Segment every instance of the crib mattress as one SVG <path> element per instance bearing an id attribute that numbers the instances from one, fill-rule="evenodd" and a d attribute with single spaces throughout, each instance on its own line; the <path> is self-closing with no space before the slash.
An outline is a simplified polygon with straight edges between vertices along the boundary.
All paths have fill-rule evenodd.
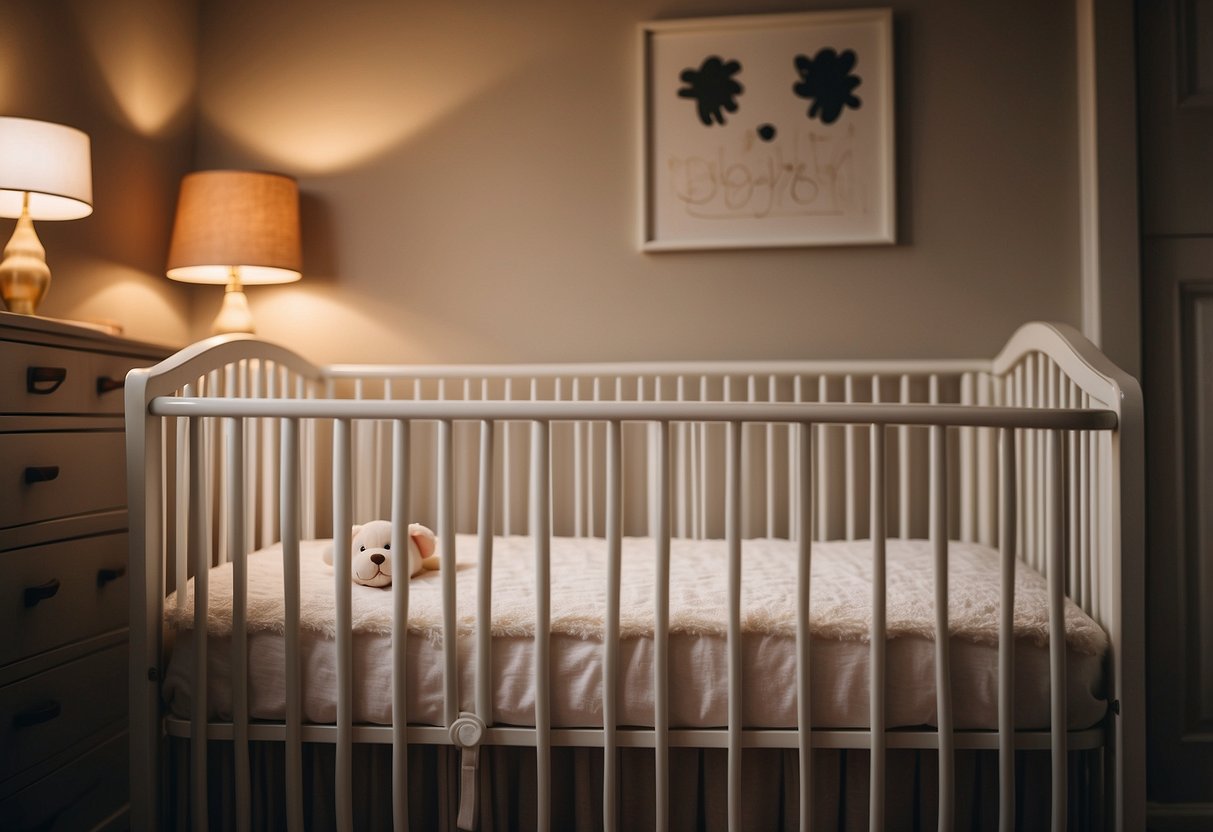
<path id="1" fill-rule="evenodd" d="M 871 543 L 856 540 L 813 545 L 810 672 L 813 725 L 824 728 L 865 727 L 868 722 Z M 670 620 L 670 723 L 675 727 L 715 727 L 727 724 L 727 670 L 725 548 L 721 541 L 672 541 Z M 749 727 L 787 728 L 796 726 L 795 544 L 777 540 L 747 540 L 743 546 L 743 722 Z M 554 726 L 600 727 L 605 546 L 602 540 L 555 538 L 552 543 L 551 703 Z M 932 554 L 927 541 L 888 541 L 887 720 L 891 727 L 935 725 Z M 950 545 L 950 637 L 955 726 L 959 729 L 995 728 L 997 721 L 998 555 L 972 543 Z M 498 724 L 533 725 L 534 694 L 533 541 L 513 537 L 495 539 L 493 570 L 493 718 Z M 619 699 L 621 725 L 652 725 L 652 582 L 654 543 L 643 539 L 625 539 L 623 557 Z M 280 547 L 249 556 L 249 699 L 252 718 L 283 719 L 286 695 Z M 335 720 L 336 647 L 333 640 L 332 571 L 321 560 L 329 541 L 306 541 L 301 552 L 303 608 L 300 637 L 305 721 L 329 724 Z M 368 723 L 391 724 L 391 591 L 354 585 L 354 720 Z M 1044 578 L 1021 563 L 1016 577 L 1016 725 L 1023 729 L 1046 729 L 1049 719 L 1047 619 Z M 406 671 L 409 722 L 442 724 L 441 576 L 431 572 L 411 580 Z M 1067 711 L 1069 728 L 1084 728 L 1099 722 L 1105 712 L 1102 671 L 1107 639 L 1096 623 L 1067 601 Z M 231 718 L 231 569 L 224 564 L 212 570 L 208 625 L 208 709 L 213 719 Z M 471 710 L 474 700 L 476 537 L 456 537 L 460 710 Z M 172 711 L 187 717 L 193 695 L 192 586 L 183 605 L 166 599 L 166 617 L 176 635 L 163 690 Z"/>

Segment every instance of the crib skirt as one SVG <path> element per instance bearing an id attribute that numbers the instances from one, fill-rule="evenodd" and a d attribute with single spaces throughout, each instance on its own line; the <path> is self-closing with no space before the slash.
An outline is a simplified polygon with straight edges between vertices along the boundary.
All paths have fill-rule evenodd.
<path id="1" fill-rule="evenodd" d="M 670 829 L 679 832 L 727 830 L 727 752 L 723 749 L 670 749 Z M 535 750 L 515 747 L 482 747 L 479 759 L 480 831 L 535 829 Z M 742 770 L 742 817 L 745 830 L 796 830 L 799 822 L 798 756 L 795 749 L 747 749 Z M 813 816 L 815 829 L 867 831 L 869 755 L 865 750 L 814 750 Z M 446 746 L 411 745 L 408 762 L 410 826 L 412 830 L 454 830 L 458 808 L 459 751 Z M 602 829 L 602 750 L 590 748 L 555 748 L 552 767 L 552 829 L 583 831 Z M 887 830 L 936 829 L 938 804 L 935 751 L 926 750 L 889 750 L 885 798 Z M 998 817 L 997 753 L 992 751 L 960 751 L 956 757 L 956 829 L 996 829 Z M 353 755 L 354 827 L 360 830 L 391 830 L 391 746 L 357 745 Z M 260 830 L 286 830 L 285 752 L 281 742 L 251 742 L 252 828 Z M 640 830 L 653 828 L 654 802 L 653 754 L 649 749 L 621 749 L 619 764 L 619 829 Z M 309 830 L 335 829 L 333 745 L 305 743 L 303 765 L 305 823 Z M 1016 763 L 1017 828 L 1049 828 L 1049 753 L 1017 752 Z M 1102 771 L 1100 752 L 1070 753 L 1069 829 L 1103 829 L 1099 795 Z M 212 741 L 208 754 L 208 808 L 210 829 L 235 829 L 232 744 Z M 190 829 L 189 753 L 187 740 L 172 738 L 167 761 L 166 824 L 175 829 Z"/>

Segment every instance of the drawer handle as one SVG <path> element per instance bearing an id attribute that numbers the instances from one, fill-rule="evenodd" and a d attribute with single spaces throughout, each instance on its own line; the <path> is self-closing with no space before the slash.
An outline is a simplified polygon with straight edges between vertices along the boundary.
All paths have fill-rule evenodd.
<path id="1" fill-rule="evenodd" d="M 97 395 L 103 395 L 107 393 L 124 389 L 125 378 L 116 379 L 106 376 L 97 377 L 96 387 Z"/>
<path id="2" fill-rule="evenodd" d="M 60 473 L 60 466 L 31 466 L 24 469 L 24 479 L 26 484 L 29 485 L 41 482 L 49 482 L 57 479 Z"/>
<path id="3" fill-rule="evenodd" d="M 61 715 L 61 704 L 57 701 L 51 700 L 31 707 L 13 716 L 12 723 L 14 729 L 20 729 L 32 727 L 53 720 Z"/>
<path id="4" fill-rule="evenodd" d="M 59 579 L 50 579 L 52 580 L 38 586 L 28 587 L 24 590 L 24 605 L 28 608 L 32 608 L 42 601 L 51 598 L 56 595 L 59 590 L 61 585 Z"/>
<path id="5" fill-rule="evenodd" d="M 67 375 L 67 369 L 60 367 L 28 367 L 27 372 L 27 393 L 37 395 L 48 395 L 55 392 L 65 380 Z"/>
<path id="6" fill-rule="evenodd" d="M 107 584 L 122 577 L 126 574 L 126 567 L 122 566 L 111 568 L 102 568 L 97 571 L 97 585 L 99 588 L 103 587 Z"/>

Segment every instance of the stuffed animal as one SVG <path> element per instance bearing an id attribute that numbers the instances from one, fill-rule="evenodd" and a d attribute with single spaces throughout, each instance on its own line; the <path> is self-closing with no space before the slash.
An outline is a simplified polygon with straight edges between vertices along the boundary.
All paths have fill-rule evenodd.
<path id="1" fill-rule="evenodd" d="M 391 550 L 392 524 L 385 520 L 377 520 L 353 527 L 351 568 L 353 581 L 362 585 L 374 587 L 387 587 L 392 583 L 393 571 L 393 554 Z M 436 570 L 440 568 L 439 557 L 435 554 L 436 540 L 433 531 L 421 524 L 413 523 L 408 526 L 408 576 L 412 577 L 425 570 Z M 324 563 L 333 564 L 333 553 L 330 547 L 324 554 Z"/>

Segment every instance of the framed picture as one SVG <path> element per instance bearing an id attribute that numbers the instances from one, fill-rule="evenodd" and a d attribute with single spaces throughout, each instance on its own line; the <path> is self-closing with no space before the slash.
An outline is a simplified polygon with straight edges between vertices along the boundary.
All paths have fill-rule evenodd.
<path id="1" fill-rule="evenodd" d="M 642 25 L 644 72 L 643 155 L 643 247 L 645 251 L 895 243 L 892 15 L 889 9 L 675 20 Z"/>

